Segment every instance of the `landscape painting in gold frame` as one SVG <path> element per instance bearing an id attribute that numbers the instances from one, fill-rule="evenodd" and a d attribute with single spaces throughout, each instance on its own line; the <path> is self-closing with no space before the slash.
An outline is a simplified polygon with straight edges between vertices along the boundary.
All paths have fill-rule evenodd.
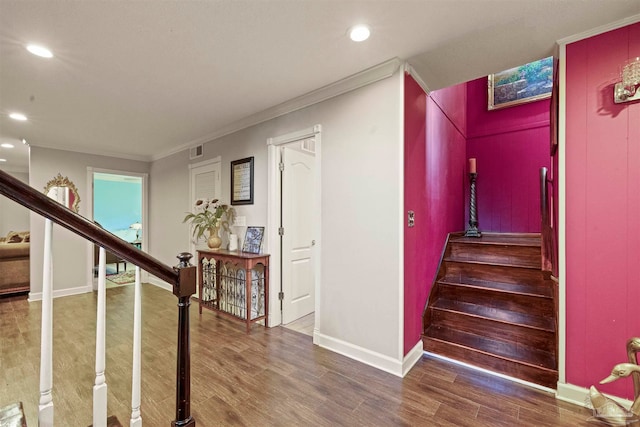
<path id="1" fill-rule="evenodd" d="M 541 100 L 551 96 L 553 85 L 553 57 L 548 57 L 493 74 L 488 76 L 488 110 L 492 110 L 519 105 L 525 103 Z"/>

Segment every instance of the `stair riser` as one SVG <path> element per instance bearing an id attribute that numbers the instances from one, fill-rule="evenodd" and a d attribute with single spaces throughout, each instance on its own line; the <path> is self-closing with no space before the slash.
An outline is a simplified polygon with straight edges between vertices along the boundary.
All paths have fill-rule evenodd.
<path id="1" fill-rule="evenodd" d="M 424 350 L 431 352 L 476 366 L 505 374 L 506 375 L 551 388 L 556 388 L 558 378 L 557 371 L 533 367 L 477 352 L 470 349 L 460 347 L 439 341 L 431 340 L 428 338 L 423 338 Z"/>
<path id="2" fill-rule="evenodd" d="M 524 283 L 546 286 L 544 279 L 543 274 L 540 270 L 535 270 L 498 266 L 487 265 L 469 264 L 461 262 L 446 261 L 444 266 L 445 272 L 444 278 L 450 278 L 450 281 L 463 282 L 465 278 L 481 280 L 494 281 L 517 284 Z"/>
<path id="3" fill-rule="evenodd" d="M 540 247 L 514 246 L 500 245 L 486 245 L 467 243 L 459 243 L 451 242 L 448 249 L 448 258 L 460 260 L 477 261 L 491 263 L 517 265 L 527 266 L 535 268 L 540 268 L 541 264 L 541 252 Z"/>
<path id="4" fill-rule="evenodd" d="M 439 283 L 439 297 L 464 302 L 472 303 L 494 308 L 507 310 L 542 316 L 553 317 L 555 312 L 555 308 L 553 300 L 549 298 L 540 297 L 525 295 L 520 295 L 481 289 L 462 285 L 452 285 Z"/>
<path id="5" fill-rule="evenodd" d="M 555 335 L 553 332 L 529 328 L 517 325 L 504 323 L 478 317 L 465 315 L 461 313 L 431 309 L 431 325 L 441 327 L 448 328 L 485 336 L 497 340 L 516 342 L 520 342 L 525 344 L 551 353 L 555 352 Z"/>

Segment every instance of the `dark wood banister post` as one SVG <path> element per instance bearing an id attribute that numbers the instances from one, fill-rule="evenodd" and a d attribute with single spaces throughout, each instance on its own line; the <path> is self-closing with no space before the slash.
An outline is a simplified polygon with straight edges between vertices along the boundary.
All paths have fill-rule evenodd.
<path id="1" fill-rule="evenodd" d="M 179 274 L 177 283 L 173 284 L 173 292 L 178 298 L 178 332 L 177 355 L 176 386 L 176 419 L 171 422 L 171 427 L 195 427 L 196 423 L 194 418 L 190 414 L 190 346 L 189 323 L 189 309 L 191 296 L 195 293 L 196 287 L 196 267 L 191 265 L 189 261 L 192 257 L 191 253 L 183 252 L 176 257 L 181 261 L 175 269 Z"/>

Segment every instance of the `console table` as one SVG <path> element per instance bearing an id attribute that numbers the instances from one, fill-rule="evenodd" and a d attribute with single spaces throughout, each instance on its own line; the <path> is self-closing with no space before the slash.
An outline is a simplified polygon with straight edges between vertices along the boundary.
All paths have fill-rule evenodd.
<path id="1" fill-rule="evenodd" d="M 199 291 L 199 314 L 205 308 L 245 322 L 247 333 L 250 333 L 251 323 L 264 319 L 267 326 L 268 312 L 269 277 L 269 254 L 254 254 L 237 251 L 219 250 L 210 251 L 197 251 L 198 257 Z"/>

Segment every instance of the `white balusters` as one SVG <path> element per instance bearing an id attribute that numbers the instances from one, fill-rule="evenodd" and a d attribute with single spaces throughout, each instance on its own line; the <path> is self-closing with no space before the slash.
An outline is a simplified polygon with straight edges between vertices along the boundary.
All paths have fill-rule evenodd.
<path id="1" fill-rule="evenodd" d="M 141 295 L 140 268 L 136 266 L 135 275 L 134 317 L 133 340 L 133 352 L 132 375 L 132 410 L 130 423 L 130 427 L 142 427 L 142 421 L 140 409 L 141 383 Z"/>
<path id="2" fill-rule="evenodd" d="M 53 297 L 52 293 L 53 281 L 52 250 L 52 235 L 53 225 L 51 220 L 45 219 L 44 248 L 43 281 L 42 292 L 41 341 L 40 376 L 39 427 L 53 427 L 54 410 L 52 392 L 52 350 L 53 318 L 52 314 L 53 304 Z"/>
<path id="3" fill-rule="evenodd" d="M 105 343 L 106 329 L 105 325 L 106 319 L 106 252 L 102 246 L 99 250 L 98 281 L 97 306 L 96 337 L 96 357 L 95 367 L 96 375 L 93 390 L 93 427 L 106 427 L 107 413 L 107 386 L 105 376 L 105 358 L 106 348 Z"/>

